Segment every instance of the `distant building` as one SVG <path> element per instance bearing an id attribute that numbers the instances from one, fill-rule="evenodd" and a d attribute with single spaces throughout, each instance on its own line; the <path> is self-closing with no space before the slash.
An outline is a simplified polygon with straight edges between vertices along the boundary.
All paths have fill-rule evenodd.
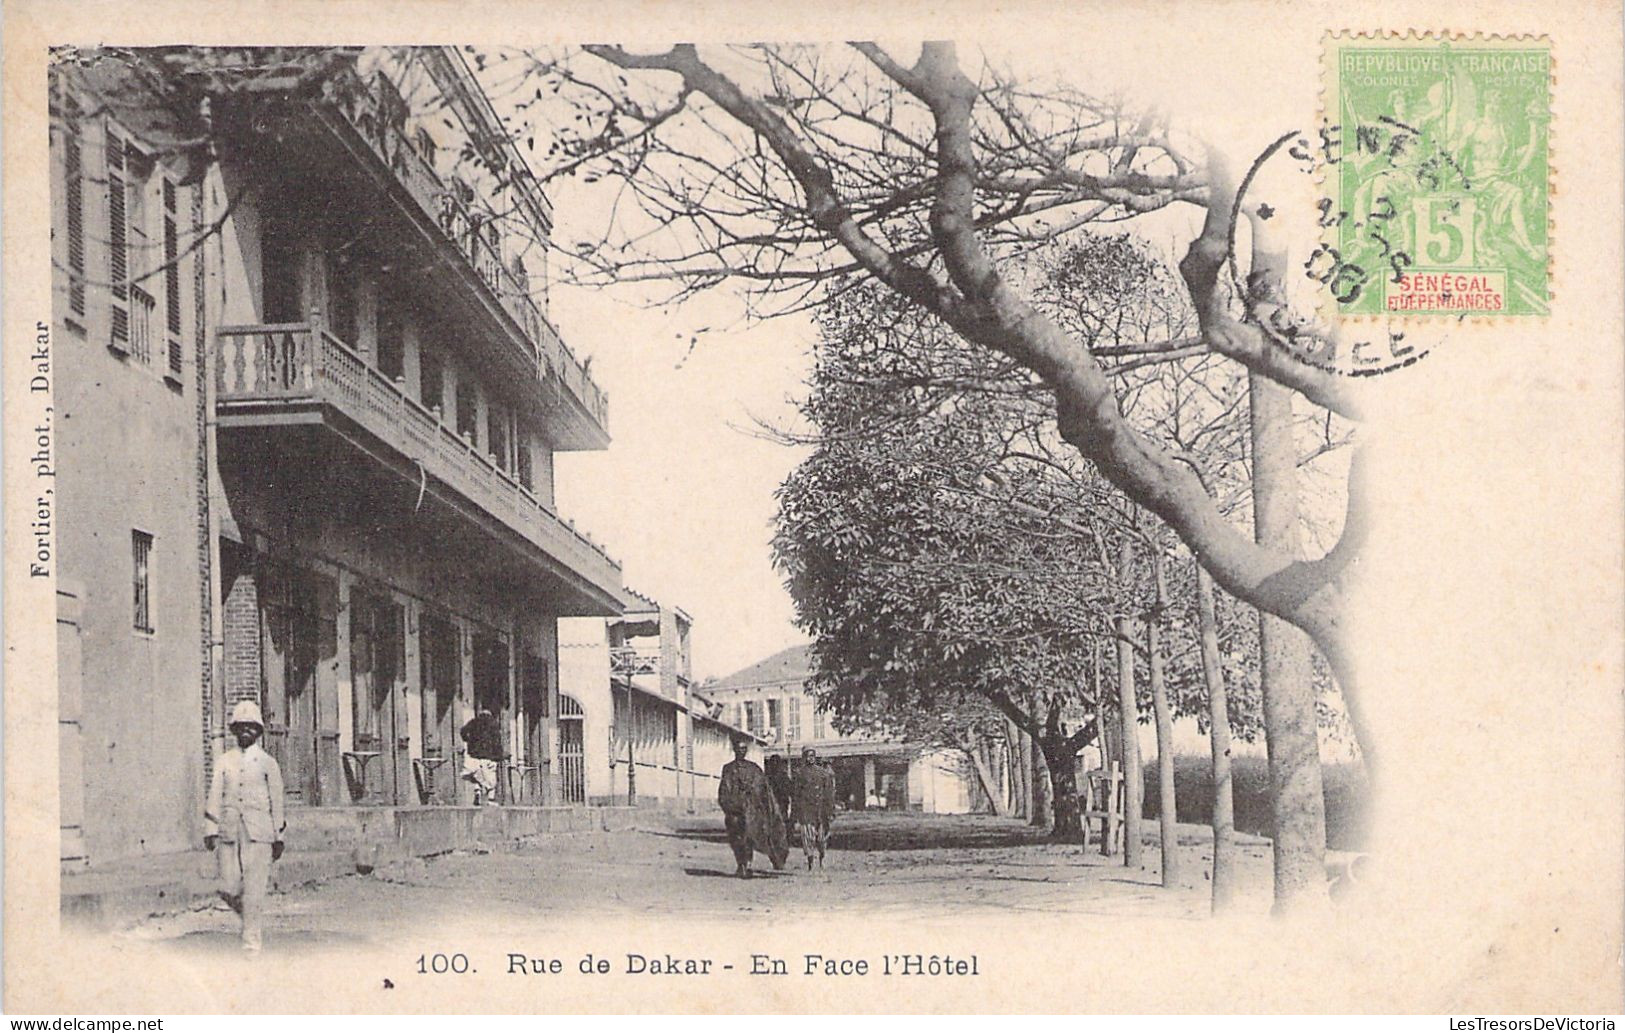
<path id="1" fill-rule="evenodd" d="M 805 684 L 812 671 L 809 645 L 786 649 L 724 678 L 706 683 L 701 689 L 724 721 L 765 739 L 769 752 L 798 757 L 803 747 L 811 746 L 835 768 L 838 801 L 850 810 L 879 808 L 937 813 L 966 813 L 989 809 L 968 761 L 959 751 L 837 732 Z"/>
<path id="2" fill-rule="evenodd" d="M 560 751 L 565 801 L 602 805 L 629 803 L 693 811 L 714 808 L 721 767 L 732 759 L 732 737 L 745 733 L 712 714 L 713 708 L 692 687 L 690 647 L 691 618 L 682 611 L 627 589 L 622 598 L 623 614 L 605 620 L 573 619 L 560 622 Z M 765 739 L 752 735 L 751 759 L 762 762 Z"/>

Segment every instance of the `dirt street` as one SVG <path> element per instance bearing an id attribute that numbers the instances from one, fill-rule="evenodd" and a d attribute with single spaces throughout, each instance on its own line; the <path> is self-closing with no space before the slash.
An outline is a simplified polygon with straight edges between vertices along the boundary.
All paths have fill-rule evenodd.
<path id="1" fill-rule="evenodd" d="M 831 915 L 845 913 L 913 915 L 1030 912 L 1123 915 L 1151 918 L 1195 918 L 1207 914 L 1210 831 L 1200 826 L 1180 826 L 1190 880 L 1177 890 L 1161 888 L 1154 824 L 1145 851 L 1146 866 L 1136 872 L 1079 845 L 1047 842 L 1020 822 L 984 816 L 850 813 L 838 817 L 824 870 L 808 872 L 800 848 L 793 848 L 785 870 L 777 872 L 758 854 L 752 881 L 736 879 L 719 818 L 676 818 L 666 828 L 550 838 L 512 851 L 460 853 L 382 866 L 368 876 L 351 876 L 272 897 L 266 939 L 285 948 L 385 941 L 473 913 L 496 910 L 508 916 L 689 915 L 696 917 Z M 125 934 L 138 940 L 168 942 L 180 948 L 232 945 L 235 917 L 221 909 L 150 918 Z M 1268 841 L 1242 836 L 1243 907 L 1258 914 L 1268 910 L 1270 863 Z"/>

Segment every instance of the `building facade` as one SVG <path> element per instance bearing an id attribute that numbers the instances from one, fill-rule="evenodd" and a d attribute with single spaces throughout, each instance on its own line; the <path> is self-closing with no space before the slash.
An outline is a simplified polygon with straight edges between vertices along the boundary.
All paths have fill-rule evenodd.
<path id="1" fill-rule="evenodd" d="M 766 742 L 714 716 L 711 704 L 693 690 L 690 646 L 692 621 L 686 613 L 628 589 L 620 615 L 603 620 L 561 621 L 561 706 L 579 711 L 585 754 L 578 776 L 567 760 L 566 796 L 598 805 L 629 804 L 694 812 L 714 809 L 721 768 L 733 758 L 732 739 L 743 734 L 752 742 L 749 757 L 761 764 Z"/>
<path id="2" fill-rule="evenodd" d="M 726 677 L 705 683 L 700 689 L 718 717 L 766 740 L 766 752 L 797 758 L 804 747 L 812 747 L 834 768 L 838 803 L 849 810 L 879 809 L 920 811 L 926 813 L 968 813 L 990 809 L 967 758 L 955 750 L 838 732 L 805 684 L 812 671 L 809 646 L 797 646 L 782 651 Z"/>
<path id="3" fill-rule="evenodd" d="M 260 51 L 213 52 L 214 74 L 251 76 L 261 87 L 212 108 L 218 160 L 200 169 L 170 155 L 138 107 L 105 104 L 133 88 L 116 61 L 53 80 L 53 236 L 59 522 L 58 612 L 63 862 L 68 865 L 191 848 L 200 840 L 203 790 L 233 702 L 257 699 L 293 806 L 433 806 L 472 802 L 458 730 L 480 709 L 491 709 L 505 729 L 500 799 L 521 805 L 563 802 L 557 628 L 559 617 L 620 612 L 621 568 L 554 511 L 553 454 L 608 446 L 607 399 L 547 321 L 544 253 L 553 213 L 470 70 L 452 47 L 347 50 L 317 88 L 274 89 L 279 69 Z"/>

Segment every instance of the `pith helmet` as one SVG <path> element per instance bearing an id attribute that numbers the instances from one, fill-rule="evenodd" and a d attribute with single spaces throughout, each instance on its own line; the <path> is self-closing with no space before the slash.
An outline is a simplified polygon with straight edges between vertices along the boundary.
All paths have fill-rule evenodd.
<path id="1" fill-rule="evenodd" d="M 259 705 L 251 700 L 243 700 L 234 705 L 228 725 L 249 724 L 256 725 L 263 729 L 264 723 Z"/>

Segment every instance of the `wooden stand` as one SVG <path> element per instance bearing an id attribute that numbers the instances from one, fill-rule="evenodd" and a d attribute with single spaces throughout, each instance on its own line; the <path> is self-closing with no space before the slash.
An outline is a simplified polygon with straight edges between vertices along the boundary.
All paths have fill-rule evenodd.
<path id="1" fill-rule="evenodd" d="M 1123 847 L 1125 788 L 1120 766 L 1113 761 L 1107 769 L 1088 772 L 1084 778 L 1084 797 L 1082 811 L 1082 846 L 1085 851 L 1089 850 L 1093 820 L 1100 822 L 1100 852 L 1106 856 L 1115 856 Z"/>

